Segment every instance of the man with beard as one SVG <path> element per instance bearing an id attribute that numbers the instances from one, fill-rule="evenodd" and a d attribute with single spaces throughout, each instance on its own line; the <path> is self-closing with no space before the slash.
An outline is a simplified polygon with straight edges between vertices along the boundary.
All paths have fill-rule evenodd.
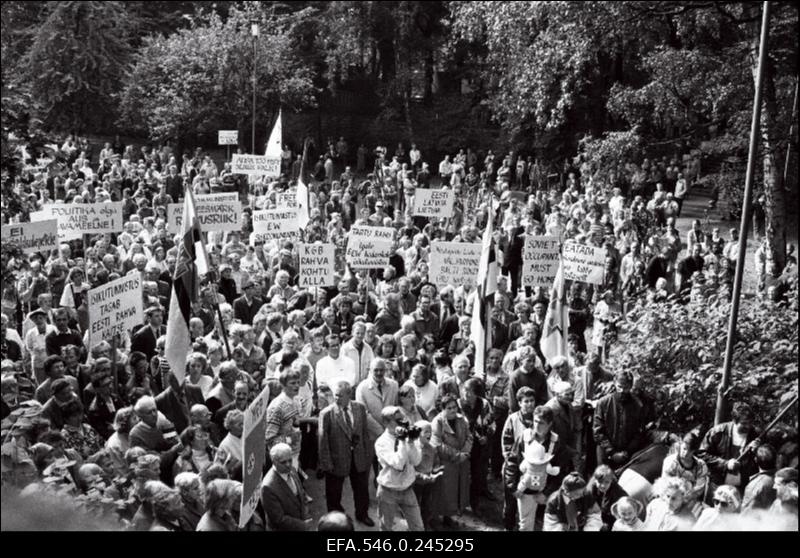
<path id="1" fill-rule="evenodd" d="M 641 400 L 632 394 L 633 376 L 629 371 L 621 371 L 616 375 L 615 382 L 616 391 L 601 398 L 596 404 L 593 421 L 593 430 L 598 464 L 609 464 L 613 467 L 619 467 L 626 463 L 632 455 L 644 447 L 646 443 L 645 431 L 646 409 Z"/>

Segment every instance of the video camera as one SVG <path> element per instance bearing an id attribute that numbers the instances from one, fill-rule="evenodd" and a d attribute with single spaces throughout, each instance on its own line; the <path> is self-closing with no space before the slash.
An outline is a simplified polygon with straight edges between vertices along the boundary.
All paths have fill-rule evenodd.
<path id="1" fill-rule="evenodd" d="M 395 431 L 395 435 L 398 440 L 403 440 L 407 439 L 412 441 L 418 438 L 421 433 L 421 429 L 414 425 L 412 425 L 406 420 L 396 422 L 398 425 Z"/>

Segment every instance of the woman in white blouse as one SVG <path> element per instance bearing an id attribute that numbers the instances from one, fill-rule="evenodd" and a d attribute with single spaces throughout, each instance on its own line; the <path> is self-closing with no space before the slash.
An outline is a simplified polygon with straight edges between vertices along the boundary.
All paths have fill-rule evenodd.
<path id="1" fill-rule="evenodd" d="M 424 412 L 429 417 L 435 409 L 437 390 L 437 384 L 429 378 L 425 365 L 419 364 L 413 367 L 409 380 L 403 384 L 403 388 L 409 388 L 413 389 L 415 396 L 415 402 Z"/>

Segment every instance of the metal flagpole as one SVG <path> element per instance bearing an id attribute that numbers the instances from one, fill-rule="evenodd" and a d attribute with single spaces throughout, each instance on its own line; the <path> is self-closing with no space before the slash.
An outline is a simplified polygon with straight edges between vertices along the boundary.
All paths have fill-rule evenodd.
<path id="1" fill-rule="evenodd" d="M 747 240 L 747 232 L 751 210 L 754 175 L 756 163 L 758 135 L 760 131 L 760 120 L 764 74 L 767 49 L 768 31 L 770 12 L 770 1 L 764 1 L 763 7 L 758 64 L 750 136 L 750 141 L 744 193 L 742 214 L 740 224 L 738 252 L 731 304 L 731 310 L 729 322 L 722 380 L 718 389 L 715 417 L 715 426 L 724 421 L 727 415 L 727 394 L 731 380 L 731 372 L 733 357 L 733 352 L 736 342 L 736 329 L 745 263 Z"/>

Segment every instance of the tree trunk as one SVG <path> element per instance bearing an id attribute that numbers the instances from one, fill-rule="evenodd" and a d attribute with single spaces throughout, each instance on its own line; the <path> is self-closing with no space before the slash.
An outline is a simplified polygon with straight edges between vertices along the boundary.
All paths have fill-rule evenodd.
<path id="1" fill-rule="evenodd" d="M 761 133 L 761 148 L 764 188 L 766 203 L 766 234 L 768 242 L 772 265 L 766 270 L 774 279 L 779 276 L 786 264 L 786 198 L 781 174 L 778 121 L 779 113 L 776 98 L 774 75 L 774 66 L 772 60 L 767 55 L 762 95 L 763 95 L 760 123 Z M 753 55 L 752 73 L 755 81 L 757 74 L 760 23 L 755 25 L 755 31 L 751 45 Z"/>
<path id="2" fill-rule="evenodd" d="M 432 49 L 427 52 L 425 59 L 425 73 L 424 80 L 425 80 L 423 97 L 426 104 L 431 100 L 434 71 L 434 60 L 433 51 Z"/>

